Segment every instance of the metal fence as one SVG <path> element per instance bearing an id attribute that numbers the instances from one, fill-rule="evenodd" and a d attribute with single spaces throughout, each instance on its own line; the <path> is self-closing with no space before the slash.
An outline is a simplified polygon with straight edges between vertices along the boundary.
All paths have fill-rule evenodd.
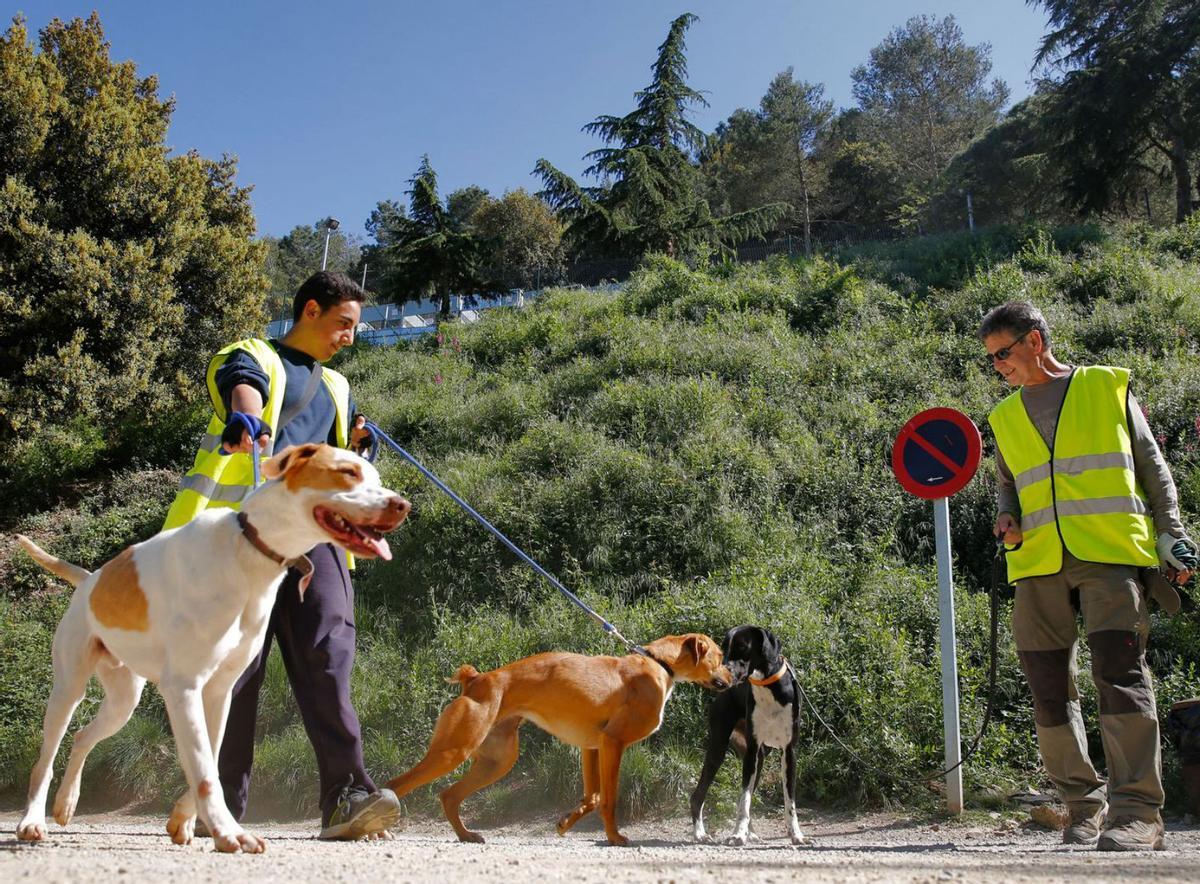
<path id="1" fill-rule="evenodd" d="M 439 306 L 437 302 L 427 299 L 400 304 L 364 305 L 356 335 L 357 339 L 375 345 L 391 345 L 436 331 Z M 542 293 L 517 289 L 500 295 L 455 295 L 451 297 L 451 316 L 463 322 L 474 323 L 484 311 L 502 307 L 523 307 Z M 268 323 L 267 334 L 273 338 L 281 338 L 292 328 L 293 319 L 282 318 Z"/>

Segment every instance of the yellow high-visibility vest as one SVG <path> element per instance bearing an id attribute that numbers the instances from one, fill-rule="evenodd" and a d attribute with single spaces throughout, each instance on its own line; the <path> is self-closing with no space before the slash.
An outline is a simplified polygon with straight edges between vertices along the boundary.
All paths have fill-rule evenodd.
<path id="1" fill-rule="evenodd" d="M 253 469 L 251 455 L 241 452 L 228 455 L 220 454 L 220 439 L 227 421 L 227 414 L 216 385 L 216 373 L 235 350 L 246 351 L 259 365 L 268 376 L 268 394 L 263 409 L 262 419 L 276 431 L 283 404 L 286 378 L 283 362 L 273 347 L 265 340 L 250 338 L 229 345 L 213 356 L 207 372 L 207 383 L 214 411 L 191 468 L 181 480 L 180 488 L 168 512 L 163 530 L 182 526 L 208 507 L 226 507 L 237 510 L 253 486 Z M 322 379 L 335 404 L 335 437 L 340 447 L 347 447 L 349 431 L 349 384 L 342 374 L 322 367 Z M 273 437 L 268 444 L 268 457 L 273 450 Z"/>
<path id="2" fill-rule="evenodd" d="M 1015 479 L 1021 510 L 1022 543 L 1009 549 L 1007 556 L 1008 580 L 1059 573 L 1062 568 L 1064 548 L 1081 561 L 1149 567 L 1157 564 L 1154 529 L 1147 498 L 1136 480 L 1127 405 L 1130 372 L 1123 368 L 1092 366 L 1073 370 L 1058 421 L 1051 452 L 1026 412 L 1019 390 L 1004 399 L 988 416 L 998 447 Z"/>

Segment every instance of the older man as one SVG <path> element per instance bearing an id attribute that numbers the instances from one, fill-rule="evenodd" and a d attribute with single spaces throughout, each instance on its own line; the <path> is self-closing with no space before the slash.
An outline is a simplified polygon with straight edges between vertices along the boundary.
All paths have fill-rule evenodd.
<path id="1" fill-rule="evenodd" d="M 1016 585 L 1012 632 L 1033 697 L 1038 741 L 1043 763 L 1071 812 L 1064 838 L 1066 844 L 1097 845 L 1100 850 L 1151 850 L 1163 847 L 1161 756 L 1155 697 L 1144 655 L 1149 624 L 1144 586 L 1151 569 L 1164 564 L 1176 581 L 1186 581 L 1194 547 L 1180 522 L 1174 481 L 1130 388 L 1130 371 L 1119 367 L 1067 365 L 1053 356 L 1049 326 L 1036 306 L 1012 301 L 994 309 L 983 319 L 978 333 L 993 367 L 1017 390 L 1001 402 L 988 417 L 997 443 L 999 500 L 995 531 L 1008 544 L 1008 576 Z M 1082 613 L 1099 701 L 1099 719 L 1108 771 L 1108 787 L 1090 762 L 1075 682 L 1076 614 Z"/>

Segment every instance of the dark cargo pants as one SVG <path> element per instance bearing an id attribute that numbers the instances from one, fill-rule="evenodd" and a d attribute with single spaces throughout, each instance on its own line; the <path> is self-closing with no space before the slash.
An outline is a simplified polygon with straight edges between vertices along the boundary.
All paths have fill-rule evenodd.
<path id="1" fill-rule="evenodd" d="M 1018 580 L 1012 625 L 1018 653 L 1033 696 L 1039 748 L 1045 768 L 1067 805 L 1075 809 L 1096 806 L 1105 800 L 1105 783 L 1090 761 L 1076 686 L 1076 611 L 1082 615 L 1092 659 L 1092 672 L 1098 693 L 1100 729 L 1108 771 L 1107 792 L 1110 818 L 1124 815 L 1153 820 L 1163 805 L 1159 727 L 1152 681 L 1144 656 L 1150 621 L 1136 567 L 1082 562 L 1065 552 L 1063 570 L 1055 575 Z"/>
<path id="2" fill-rule="evenodd" d="M 299 574 L 294 570 L 289 571 L 278 591 L 261 652 L 235 684 L 218 766 L 226 804 L 236 820 L 242 818 L 247 803 L 253 761 L 258 695 L 265 676 L 272 639 L 276 640 L 298 707 L 317 760 L 322 814 L 327 817 L 336 803 L 341 789 L 350 780 L 371 792 L 376 788 L 364 767 L 360 722 L 351 704 L 350 685 L 355 653 L 354 597 L 344 554 L 331 544 L 321 544 L 308 554 L 315 568 L 302 604 L 297 587 Z"/>

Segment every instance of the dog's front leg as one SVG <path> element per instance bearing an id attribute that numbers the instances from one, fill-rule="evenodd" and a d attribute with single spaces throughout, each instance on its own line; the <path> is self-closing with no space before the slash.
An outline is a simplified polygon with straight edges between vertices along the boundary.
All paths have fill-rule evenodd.
<path id="1" fill-rule="evenodd" d="M 766 749 L 759 745 L 751 734 L 747 734 L 747 746 L 743 761 L 742 792 L 739 799 L 737 820 L 734 833 L 727 839 L 727 843 L 737 846 L 745 846 L 752 836 L 750 818 L 751 803 Z"/>
<path id="2" fill-rule="evenodd" d="M 193 678 L 164 677 L 160 685 L 175 739 L 180 762 L 199 813 L 211 832 L 216 847 L 219 851 L 258 853 L 265 849 L 265 841 L 244 831 L 231 816 L 224 802 L 204 711 L 204 704 L 200 687 Z"/>
<path id="3" fill-rule="evenodd" d="M 718 715 L 714 706 L 714 713 L 710 720 L 710 734 L 704 762 L 698 783 L 690 799 L 690 807 L 693 825 L 693 834 L 695 841 L 710 844 L 712 840 L 705 830 L 703 815 L 705 801 L 712 782 L 722 764 L 727 752 L 733 725 L 728 715 Z"/>
<path id="4" fill-rule="evenodd" d="M 600 774 L 600 800 L 599 813 L 604 824 L 608 841 L 615 846 L 627 846 L 629 840 L 619 833 L 616 817 L 616 808 L 619 783 L 619 772 L 625 744 L 602 733 L 599 752 Z"/>
<path id="5" fill-rule="evenodd" d="M 783 755 L 783 777 L 785 804 L 785 811 L 787 815 L 790 839 L 793 845 L 803 844 L 805 840 L 798 821 L 795 804 L 796 769 L 795 756 L 795 744 L 794 740 L 786 746 Z"/>
<path id="6" fill-rule="evenodd" d="M 215 673 L 202 690 L 205 720 L 213 758 L 217 760 L 219 766 L 220 751 L 230 706 L 232 688 L 238 676 L 236 667 L 227 666 Z M 197 810 L 192 789 L 187 788 L 174 805 L 166 827 L 175 844 L 189 844 L 194 836 Z"/>

